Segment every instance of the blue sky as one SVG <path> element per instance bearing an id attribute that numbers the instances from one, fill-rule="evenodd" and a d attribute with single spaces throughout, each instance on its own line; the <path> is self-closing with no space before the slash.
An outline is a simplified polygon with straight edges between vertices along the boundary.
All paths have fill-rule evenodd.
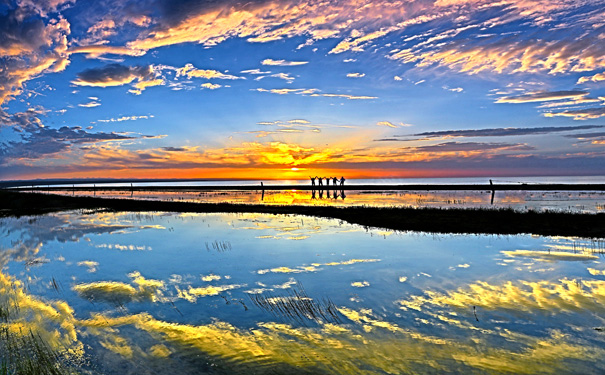
<path id="1" fill-rule="evenodd" d="M 351 177 L 422 177 L 550 175 L 605 175 L 605 14 L 602 1 L 541 0 L 333 1 L 141 1 L 22 0 L 0 2 L 0 179 L 81 177 L 164 178 L 305 178 L 309 175 L 345 175 Z"/>

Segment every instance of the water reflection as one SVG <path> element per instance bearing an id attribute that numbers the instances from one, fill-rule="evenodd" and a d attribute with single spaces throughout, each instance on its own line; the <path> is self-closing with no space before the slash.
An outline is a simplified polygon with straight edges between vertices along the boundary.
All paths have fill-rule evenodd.
<path id="1" fill-rule="evenodd" d="M 219 203 L 223 202 L 245 204 L 294 205 L 333 205 L 342 206 L 355 205 L 458 208 L 498 208 L 503 207 L 521 210 L 553 210 L 579 212 L 603 212 L 605 208 L 605 192 L 497 191 L 492 190 L 474 191 L 364 191 L 329 189 L 318 189 L 309 191 L 290 190 L 284 191 L 267 190 L 249 191 L 107 191 L 97 191 L 95 196 L 110 198 L 134 198 L 138 199 L 211 203 Z M 93 196 L 93 190 L 67 190 L 53 193 L 66 195 Z"/>
<path id="2" fill-rule="evenodd" d="M 308 373 L 342 374 L 425 373 L 570 373 L 603 374 L 605 291 L 605 273 L 603 240 L 528 236 L 481 236 L 380 232 L 331 220 L 287 215 L 237 214 L 147 214 L 66 212 L 36 218 L 3 219 L 1 239 L 0 312 L 9 307 L 10 317 L 0 322 L 17 336 L 35 331 L 52 348 L 65 348 L 72 358 L 87 358 L 78 364 L 84 372 L 109 374 L 148 373 Z M 49 261 L 30 268 L 24 263 L 32 254 Z"/>

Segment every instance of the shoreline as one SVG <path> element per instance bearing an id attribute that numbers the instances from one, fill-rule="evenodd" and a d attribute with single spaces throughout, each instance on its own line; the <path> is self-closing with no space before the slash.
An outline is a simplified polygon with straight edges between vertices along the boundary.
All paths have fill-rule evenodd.
<path id="1" fill-rule="evenodd" d="M 338 219 L 352 224 L 401 231 L 417 231 L 433 233 L 476 234 L 490 234 L 503 235 L 528 234 L 550 236 L 571 236 L 591 238 L 605 238 L 605 213 L 588 214 L 561 212 L 521 212 L 510 209 L 487 209 L 380 207 L 354 206 L 345 207 L 325 206 L 277 205 L 178 202 L 88 197 L 74 197 L 36 193 L 29 193 L 0 190 L 0 217 L 36 215 L 69 210 L 93 210 L 128 211 L 212 213 L 243 213 L 290 214 Z"/>
<path id="2" fill-rule="evenodd" d="M 88 186 L 84 187 L 76 185 L 59 187 L 55 186 L 21 187 L 8 188 L 4 191 L 28 192 L 63 191 L 67 190 L 74 191 L 226 191 L 230 190 L 237 191 L 266 190 L 303 190 L 307 191 L 318 190 L 333 190 L 356 191 L 360 190 L 375 191 L 605 191 L 605 184 L 492 184 L 438 184 L 382 185 L 344 185 L 314 186 L 308 185 L 249 185 L 185 186 Z"/>

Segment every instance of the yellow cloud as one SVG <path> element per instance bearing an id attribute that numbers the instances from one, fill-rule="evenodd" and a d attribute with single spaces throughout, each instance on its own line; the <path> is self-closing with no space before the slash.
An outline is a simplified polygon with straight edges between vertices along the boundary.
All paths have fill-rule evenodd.
<path id="1" fill-rule="evenodd" d="M 487 310 L 498 310 L 521 311 L 533 313 L 552 313 L 575 311 L 590 311 L 599 313 L 605 311 L 605 281 L 597 280 L 576 280 L 562 279 L 557 282 L 545 281 L 529 282 L 531 281 L 507 282 L 501 285 L 495 285 L 480 281 L 465 288 L 443 294 L 429 291 L 425 293 L 427 297 L 421 296 L 415 296 L 410 299 L 398 301 L 404 309 L 422 310 L 426 306 L 434 305 L 441 306 L 450 306 L 462 309 L 468 309 L 474 306 Z"/>
<path id="2" fill-rule="evenodd" d="M 379 123 L 378 121 L 376 125 L 380 126 L 384 126 L 392 128 L 396 128 L 397 126 L 388 121 L 380 121 Z"/>
<path id="3" fill-rule="evenodd" d="M 561 251 L 543 251 L 521 250 L 517 250 L 513 251 L 502 251 L 502 253 L 509 257 L 516 257 L 531 258 L 543 261 L 585 261 L 596 260 L 599 258 L 593 254 L 581 253 L 576 253 Z"/>

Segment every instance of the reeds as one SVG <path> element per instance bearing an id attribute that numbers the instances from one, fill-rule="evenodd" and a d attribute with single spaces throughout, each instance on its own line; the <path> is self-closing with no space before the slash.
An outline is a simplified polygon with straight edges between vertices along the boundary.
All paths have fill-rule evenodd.
<path id="1" fill-rule="evenodd" d="M 225 252 L 232 249 L 231 243 L 228 241 L 220 241 L 216 240 L 210 243 L 206 242 L 205 243 L 206 248 L 209 252 L 211 250 L 211 246 L 215 251 L 221 252 Z"/>
<path id="2" fill-rule="evenodd" d="M 301 283 L 297 282 L 288 292 L 288 296 L 278 296 L 258 294 L 250 294 L 249 296 L 253 303 L 260 308 L 276 316 L 281 316 L 301 323 L 308 319 L 318 323 L 327 322 L 337 323 L 341 322 L 337 307 L 334 304 L 329 298 L 323 298 L 322 300 L 316 301 L 308 296 Z"/>
<path id="3" fill-rule="evenodd" d="M 17 330 L 12 318 L 13 314 L 18 312 L 19 306 L 10 303 L 8 300 L 0 304 L 0 375 L 58 375 L 73 374 L 77 373 L 66 365 L 67 359 L 60 351 L 50 348 L 41 337 L 30 330 L 24 331 L 20 329 Z"/>

